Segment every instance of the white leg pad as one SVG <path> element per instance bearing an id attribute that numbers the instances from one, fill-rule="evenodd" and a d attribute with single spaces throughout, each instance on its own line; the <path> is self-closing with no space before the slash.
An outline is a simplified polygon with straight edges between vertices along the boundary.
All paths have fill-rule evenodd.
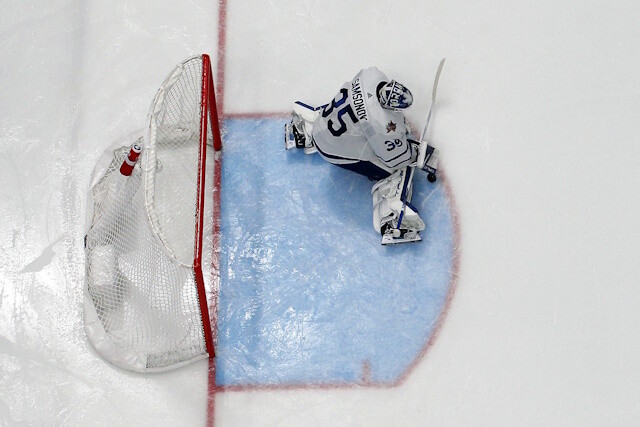
<path id="1" fill-rule="evenodd" d="M 397 219 L 398 219 L 404 203 L 398 199 L 382 199 L 379 203 L 374 206 L 373 213 L 373 224 L 374 228 L 377 232 L 381 232 L 382 225 L 391 222 L 392 227 L 397 228 Z M 425 224 L 416 211 L 408 204 L 406 204 L 401 224 L 401 229 L 419 231 L 423 231 L 425 228 Z"/>
<path id="2" fill-rule="evenodd" d="M 293 113 L 298 116 L 299 124 L 300 122 L 303 129 L 309 145 L 310 144 L 313 126 L 313 124 L 319 115 L 320 114 L 320 110 L 311 109 L 307 106 L 296 101 L 293 108 Z"/>
<path id="3" fill-rule="evenodd" d="M 313 124 L 320 113 L 320 110 L 297 101 L 294 105 L 290 124 L 285 125 L 285 147 L 287 150 L 295 147 L 294 127 L 300 132 L 304 132 L 305 142 L 304 152 L 307 154 L 312 154 L 318 151 L 312 143 L 312 134 Z"/>
<path id="4" fill-rule="evenodd" d="M 376 205 L 380 199 L 389 197 L 390 193 L 395 190 L 394 186 L 395 187 L 402 184 L 403 174 L 404 170 L 398 170 L 388 177 L 378 181 L 375 183 L 371 191 L 373 199 L 373 204 Z"/>
<path id="5" fill-rule="evenodd" d="M 294 103 L 293 109 L 294 113 L 298 114 L 305 122 L 312 125 L 320 113 L 320 109 L 309 108 L 311 107 L 299 102 Z"/>
<path id="6" fill-rule="evenodd" d="M 404 206 L 404 211 L 400 228 L 403 232 L 410 231 L 416 234 L 425 229 L 425 224 L 415 210 L 411 207 L 410 203 L 405 204 L 402 198 L 402 191 L 406 181 L 410 177 L 409 168 L 405 168 L 394 173 L 389 177 L 379 181 L 372 187 L 373 217 L 373 224 L 374 228 L 377 232 L 381 232 L 383 225 L 388 224 L 393 228 L 397 228 L 398 220 Z M 407 202 L 411 202 L 412 190 L 412 182 L 407 182 L 406 198 Z"/>

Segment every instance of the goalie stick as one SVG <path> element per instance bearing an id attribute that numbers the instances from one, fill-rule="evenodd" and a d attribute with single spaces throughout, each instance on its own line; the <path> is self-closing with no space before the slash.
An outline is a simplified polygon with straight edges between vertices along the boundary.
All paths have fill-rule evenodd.
<path id="1" fill-rule="evenodd" d="M 427 142 L 425 138 L 432 114 L 437 92 L 437 88 L 441 72 L 443 68 L 445 61 L 444 57 L 440 62 L 435 77 L 432 91 L 431 102 L 428 112 L 426 120 L 420 138 L 419 142 L 420 142 L 418 158 L 417 159 L 417 165 L 420 165 L 424 163 L 425 158 L 427 150 Z"/>
<path id="2" fill-rule="evenodd" d="M 445 62 L 445 57 L 440 62 L 435 77 L 431 97 L 431 101 L 423 129 L 420 136 L 418 157 L 416 163 L 410 167 L 410 174 L 407 182 L 412 183 L 414 172 L 417 165 L 424 165 L 426 154 L 427 154 L 428 144 L 425 138 L 428 127 L 431 119 L 436 97 L 439 78 Z M 400 229 L 403 217 L 406 210 L 407 203 L 410 202 L 405 192 L 402 196 L 403 204 L 402 209 L 399 215 L 396 229 L 394 231 L 394 237 L 400 237 L 401 234 Z"/>

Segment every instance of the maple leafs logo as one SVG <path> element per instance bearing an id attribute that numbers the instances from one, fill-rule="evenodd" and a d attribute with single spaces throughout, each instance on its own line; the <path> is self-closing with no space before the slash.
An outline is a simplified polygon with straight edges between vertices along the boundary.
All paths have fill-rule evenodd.
<path id="1" fill-rule="evenodd" d="M 394 132 L 396 129 L 396 124 L 391 121 L 386 125 L 386 129 L 387 133 Z"/>

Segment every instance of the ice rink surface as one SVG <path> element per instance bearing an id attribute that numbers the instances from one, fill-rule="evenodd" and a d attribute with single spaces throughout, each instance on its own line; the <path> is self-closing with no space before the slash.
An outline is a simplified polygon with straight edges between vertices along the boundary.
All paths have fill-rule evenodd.
<path id="1" fill-rule="evenodd" d="M 243 2 L 7 1 L 0 15 L 0 309 L 0 425 L 351 425 L 637 425 L 640 421 L 640 346 L 636 329 L 640 319 L 640 242 L 639 203 L 640 65 L 640 5 L 630 1 L 607 3 L 568 1 L 512 2 L 355 1 Z M 441 163 L 459 232 L 453 295 L 434 341 L 401 382 L 375 388 L 364 383 L 350 387 L 225 387 L 230 378 L 217 377 L 214 387 L 206 360 L 165 374 L 139 375 L 120 371 L 100 359 L 87 342 L 82 321 L 83 249 L 86 192 L 93 166 L 105 148 L 143 128 L 149 104 L 160 83 L 178 61 L 202 51 L 211 54 L 228 139 L 238 121 L 259 128 L 265 118 L 281 121 L 295 99 L 322 104 L 363 66 L 375 65 L 412 89 L 416 99 L 407 115 L 412 123 L 422 123 L 435 67 L 446 56 L 430 138 L 441 149 Z M 380 379 L 393 368 L 371 361 L 371 380 Z M 354 236 L 365 240 L 373 228 L 353 220 Z M 344 200 L 337 187 L 334 192 L 306 193 L 311 197 Z M 315 159 L 293 164 L 333 173 Z M 238 198 L 223 184 L 226 203 L 246 197 L 238 187 Z M 246 156 L 255 176 L 260 158 Z M 356 218 L 368 218 L 367 213 L 352 209 Z M 228 297 L 222 283 L 221 304 Z"/>

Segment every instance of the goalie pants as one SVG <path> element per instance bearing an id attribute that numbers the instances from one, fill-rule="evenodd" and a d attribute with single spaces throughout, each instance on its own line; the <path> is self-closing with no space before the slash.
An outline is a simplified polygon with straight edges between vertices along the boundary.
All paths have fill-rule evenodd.
<path id="1" fill-rule="evenodd" d="M 347 159 L 341 157 L 333 156 L 323 152 L 317 145 L 317 144 L 314 138 L 313 144 L 324 159 L 329 162 L 335 165 L 367 177 L 371 180 L 376 181 L 389 177 L 391 173 L 383 169 L 371 162 L 362 160 L 351 163 L 337 163 L 341 160 L 343 161 Z M 333 158 L 337 161 L 332 161 Z"/>
<path id="2" fill-rule="evenodd" d="M 365 176 L 374 181 L 378 181 L 385 178 L 389 177 L 391 174 L 370 162 L 364 161 L 354 162 L 356 163 L 342 164 L 335 164 L 340 167 L 357 173 Z"/>

